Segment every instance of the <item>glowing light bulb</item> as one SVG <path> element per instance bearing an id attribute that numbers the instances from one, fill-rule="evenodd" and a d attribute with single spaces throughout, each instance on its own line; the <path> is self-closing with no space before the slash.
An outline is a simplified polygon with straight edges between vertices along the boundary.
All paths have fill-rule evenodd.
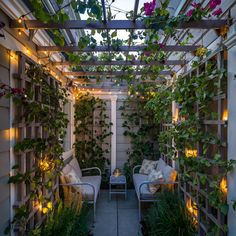
<path id="1" fill-rule="evenodd" d="M 22 34 L 22 32 L 19 28 L 18 33 L 18 35 L 21 36 Z"/>
<path id="2" fill-rule="evenodd" d="M 22 22 L 22 17 L 19 17 L 18 19 L 18 23 L 21 24 Z"/>

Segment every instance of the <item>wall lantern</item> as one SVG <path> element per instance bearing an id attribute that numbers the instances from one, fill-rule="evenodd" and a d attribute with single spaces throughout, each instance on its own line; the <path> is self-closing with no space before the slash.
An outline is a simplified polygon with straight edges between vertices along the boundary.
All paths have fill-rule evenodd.
<path id="1" fill-rule="evenodd" d="M 225 196 L 227 196 L 227 181 L 226 177 L 223 177 L 220 183 L 220 188 L 222 192 L 224 195 Z"/>
<path id="2" fill-rule="evenodd" d="M 186 207 L 191 216 L 193 216 L 193 220 L 196 225 L 197 223 L 198 211 L 196 202 L 195 202 L 189 198 L 188 198 L 186 202 Z"/>
<path id="3" fill-rule="evenodd" d="M 54 163 L 51 159 L 50 161 L 48 157 L 45 157 L 39 161 L 38 164 L 39 167 L 41 171 L 45 171 L 46 172 L 50 170 L 54 169 L 55 164 Z"/>
<path id="4" fill-rule="evenodd" d="M 223 112 L 222 119 L 223 121 L 227 121 L 228 119 L 228 110 L 226 109 L 225 108 Z"/>
<path id="5" fill-rule="evenodd" d="M 197 154 L 197 149 L 185 149 L 185 156 L 188 157 L 197 157 L 198 153 Z"/>

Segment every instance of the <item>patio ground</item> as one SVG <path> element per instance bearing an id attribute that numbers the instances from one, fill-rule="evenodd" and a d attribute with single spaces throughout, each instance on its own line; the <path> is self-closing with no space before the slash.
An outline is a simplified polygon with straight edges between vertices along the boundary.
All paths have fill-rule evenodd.
<path id="1" fill-rule="evenodd" d="M 109 194 L 108 190 L 101 190 L 100 195 L 98 198 L 97 207 L 96 221 L 92 229 L 93 235 L 96 236 L 137 236 L 142 235 L 140 232 L 139 222 L 138 215 L 138 204 L 137 199 L 135 195 L 135 190 L 128 190 L 127 198 L 126 201 L 123 195 L 113 195 L 111 201 L 109 201 Z"/>

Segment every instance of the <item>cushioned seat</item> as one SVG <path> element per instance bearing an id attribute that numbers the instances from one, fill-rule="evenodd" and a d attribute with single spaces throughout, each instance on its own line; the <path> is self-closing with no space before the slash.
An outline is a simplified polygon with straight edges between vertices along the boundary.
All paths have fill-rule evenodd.
<path id="1" fill-rule="evenodd" d="M 140 186 L 143 182 L 148 181 L 148 175 L 140 174 L 134 174 L 133 177 L 133 181 L 136 192 L 138 197 L 141 197 L 141 199 L 146 199 L 155 198 L 158 194 L 158 192 L 154 194 L 149 191 L 148 186 L 149 185 L 145 184 L 141 187 L 141 195 L 139 191 Z"/>
<path id="2" fill-rule="evenodd" d="M 100 189 L 101 181 L 101 176 L 83 176 L 85 177 L 81 177 L 81 182 L 84 183 L 88 183 L 93 185 L 95 189 L 95 201 L 96 203 L 97 196 Z M 80 188 L 81 191 L 83 196 L 83 199 L 89 201 L 93 201 L 94 199 L 93 190 L 91 186 L 87 185 L 81 185 Z"/>

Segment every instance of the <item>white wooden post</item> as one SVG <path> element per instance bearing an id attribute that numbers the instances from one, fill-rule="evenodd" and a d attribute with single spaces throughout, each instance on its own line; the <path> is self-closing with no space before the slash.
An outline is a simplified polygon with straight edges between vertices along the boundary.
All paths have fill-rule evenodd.
<path id="1" fill-rule="evenodd" d="M 113 172 L 116 167 L 116 106 L 117 96 L 115 95 L 113 96 L 111 96 L 111 121 L 113 125 L 111 127 L 111 132 L 113 133 L 111 137 L 111 173 L 113 173 Z"/>
<path id="2" fill-rule="evenodd" d="M 227 41 L 225 43 L 228 49 L 228 160 L 236 160 L 236 147 L 235 143 L 236 139 L 236 93 L 236 71 L 235 67 L 236 55 L 236 23 L 231 27 Z M 228 174 L 227 178 L 227 182 L 228 192 L 227 198 L 229 206 L 228 219 L 227 226 L 228 224 L 228 236 L 236 236 L 236 211 L 234 211 L 232 205 L 232 201 L 236 201 L 236 168 L 233 169 L 235 170 Z"/>

